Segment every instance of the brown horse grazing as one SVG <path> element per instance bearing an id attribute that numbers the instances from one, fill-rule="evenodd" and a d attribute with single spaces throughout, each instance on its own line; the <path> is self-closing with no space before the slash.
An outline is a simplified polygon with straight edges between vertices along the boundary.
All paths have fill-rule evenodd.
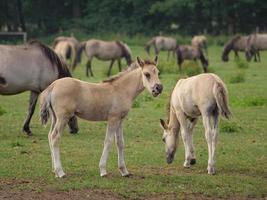
<path id="1" fill-rule="evenodd" d="M 173 52 L 173 56 L 175 56 L 175 51 L 177 48 L 177 42 L 175 38 L 169 37 L 158 36 L 154 37 L 149 41 L 145 44 L 145 49 L 149 56 L 150 52 L 150 47 L 153 46 L 155 51 L 155 54 L 158 55 L 160 51 L 168 51 L 168 55 L 167 59 L 169 59 L 169 56 L 170 52 Z"/>
<path id="2" fill-rule="evenodd" d="M 32 116 L 34 112 L 37 100 L 40 93 L 49 85 L 55 80 L 60 78 L 67 77 L 72 77 L 67 67 L 51 49 L 45 45 L 37 41 L 33 41 L 28 44 L 20 46 L 0 45 L 0 94 L 5 95 L 13 95 L 21 93 L 27 91 L 32 91 L 30 96 L 28 114 L 23 127 L 23 131 L 29 135 L 33 134 L 32 133 L 29 126 Z M 72 132 L 77 132 L 78 130 L 76 118 L 72 118 L 71 122 L 69 124 Z"/>
<path id="3" fill-rule="evenodd" d="M 129 176 L 129 173 L 126 167 L 124 159 L 124 145 L 122 125 L 123 120 L 127 115 L 131 107 L 134 100 L 145 88 L 155 97 L 159 95 L 162 92 L 163 88 L 158 76 L 159 72 L 156 66 L 157 64 L 157 56 L 154 61 L 144 61 L 138 58 L 137 59 L 139 67 L 133 70 L 127 70 L 101 83 L 89 83 L 71 78 L 66 78 L 58 80 L 51 84 L 42 94 L 40 106 L 40 114 L 43 124 L 47 123 L 50 114 L 52 118 L 51 128 L 48 136 L 52 160 L 52 167 L 56 177 L 63 177 L 65 174 L 61 166 L 59 147 L 59 142 L 61 135 L 68 120 L 75 115 L 85 120 L 98 121 L 107 121 L 107 128 L 103 152 L 99 164 L 101 176 L 107 176 L 106 165 L 113 139 L 115 136 L 118 153 L 118 164 L 119 170 L 122 176 Z"/>
<path id="4" fill-rule="evenodd" d="M 93 76 L 93 74 L 91 66 L 92 59 L 95 57 L 100 60 L 107 61 L 107 60 L 111 60 L 111 61 L 107 75 L 110 76 L 113 64 L 118 59 L 118 63 L 119 71 L 121 71 L 121 64 L 120 60 L 121 58 L 125 58 L 127 65 L 131 65 L 132 59 L 131 51 L 127 44 L 126 44 L 121 41 L 104 41 L 95 39 L 91 39 L 80 44 L 77 57 L 79 61 L 80 60 L 82 51 L 84 50 L 86 55 L 88 59 L 86 67 L 86 76 L 89 76 L 89 71 L 91 76 Z"/>
<path id="5" fill-rule="evenodd" d="M 53 48 L 58 55 L 66 62 L 69 58 L 70 62 L 70 66 L 71 70 L 74 70 L 77 65 L 80 61 L 77 57 L 77 53 L 79 45 L 79 43 L 77 39 L 73 37 L 69 37 L 61 36 L 54 39 Z"/>
<path id="6" fill-rule="evenodd" d="M 238 51 L 245 52 L 247 45 L 248 40 L 248 36 L 242 36 L 238 35 L 234 37 L 229 41 L 225 44 L 222 55 L 222 61 L 227 62 L 228 62 L 229 58 L 228 56 L 231 51 L 233 50 L 235 54 L 235 58 L 238 59 L 239 59 Z M 255 57 L 254 58 L 255 63 L 257 60 L 257 56 L 260 57 L 259 53 L 260 52 L 256 51 L 253 53 Z"/>
<path id="7" fill-rule="evenodd" d="M 192 60 L 197 61 L 199 58 L 201 62 L 204 72 L 207 72 L 208 65 L 208 61 L 205 57 L 201 49 L 192 46 L 186 45 L 179 45 L 176 52 L 177 54 L 177 65 L 178 63 L 180 74 L 182 70 L 182 64 L 184 61 L 185 60 Z"/>
<path id="8" fill-rule="evenodd" d="M 205 130 L 205 135 L 208 146 L 208 174 L 215 174 L 215 152 L 217 141 L 219 121 L 219 114 L 228 119 L 231 113 L 230 112 L 228 104 L 228 94 L 226 86 L 218 76 L 214 74 L 209 73 L 207 74 L 202 74 L 185 79 L 180 79 L 173 90 L 171 96 L 169 104 L 169 118 L 166 123 L 164 120 L 160 120 L 164 133 L 162 138 L 165 143 L 166 155 L 166 160 L 169 165 L 173 161 L 177 146 L 179 133 L 181 130 L 181 134 L 185 150 L 185 156 L 184 167 L 188 168 L 196 163 L 196 159 L 193 142 L 193 129 L 197 122 L 198 117 L 201 116 Z"/>
<path id="9" fill-rule="evenodd" d="M 267 50 L 267 34 L 253 34 L 248 37 L 246 49 L 246 57 L 249 62 L 254 54 L 258 54 L 258 58 L 260 62 L 260 56 L 259 51 L 262 51 Z"/>

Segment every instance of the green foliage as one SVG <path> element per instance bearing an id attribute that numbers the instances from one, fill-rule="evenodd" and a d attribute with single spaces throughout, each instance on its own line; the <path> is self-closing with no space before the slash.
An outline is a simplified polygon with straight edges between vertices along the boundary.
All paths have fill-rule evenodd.
<path id="1" fill-rule="evenodd" d="M 240 59 L 238 60 L 236 60 L 235 63 L 237 67 L 238 68 L 242 69 L 246 69 L 250 66 L 249 65 L 247 61 L 244 61 Z"/>
<path id="2" fill-rule="evenodd" d="M 241 98 L 233 99 L 232 101 L 234 105 L 239 106 L 245 107 L 260 106 L 266 106 L 267 104 L 267 100 L 266 98 L 258 97 L 246 97 L 248 98 L 240 99 Z"/>
<path id="3" fill-rule="evenodd" d="M 182 66 L 182 71 L 184 71 L 186 75 L 190 77 L 191 76 L 197 75 L 201 73 L 202 73 L 202 67 L 201 69 L 197 62 L 191 61 L 185 61 Z"/>
<path id="4" fill-rule="evenodd" d="M 245 72 L 241 71 L 238 72 L 234 75 L 230 77 L 230 83 L 234 83 L 232 84 L 237 83 L 241 83 L 245 82 Z"/>
<path id="5" fill-rule="evenodd" d="M 19 30 L 25 26 L 26 31 L 33 37 L 54 33 L 62 33 L 70 29 L 74 34 L 77 30 L 82 31 L 88 34 L 95 33 L 104 33 L 109 32 L 118 33 L 126 33 L 129 35 L 140 33 L 148 35 L 179 33 L 185 35 L 192 34 L 207 33 L 217 35 L 228 33 L 233 34 L 234 32 L 253 32 L 257 26 L 262 30 L 266 27 L 264 17 L 266 6 L 266 1 L 262 0 L 237 0 L 233 2 L 223 2 L 219 0 L 210 1 L 188 0 L 168 0 L 160 1 L 148 0 L 144 2 L 143 0 L 118 0 L 114 1 L 106 0 L 99 1 L 95 0 L 85 1 L 87 0 L 65 0 L 51 1 L 41 0 L 37 1 L 29 0 L 20 0 L 14 1 L 2 0 L 0 3 L 0 26 L 8 29 L 8 31 L 15 31 Z M 217 44 L 221 45 L 226 41 L 222 35 Z M 212 40 L 209 44 L 215 44 Z M 183 40 L 178 41 L 183 43 Z"/>
<path id="6" fill-rule="evenodd" d="M 242 127 L 237 123 L 233 121 L 227 121 L 223 120 L 222 122 L 221 120 L 220 127 L 220 132 L 231 133 L 238 132 L 242 130 Z"/>
<path id="7" fill-rule="evenodd" d="M 0 116 L 6 113 L 6 112 L 1 106 L 0 109 Z"/>

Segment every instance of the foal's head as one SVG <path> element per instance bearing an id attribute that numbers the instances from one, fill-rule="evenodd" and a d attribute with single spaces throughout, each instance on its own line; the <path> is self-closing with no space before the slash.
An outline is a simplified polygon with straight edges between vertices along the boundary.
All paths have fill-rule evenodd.
<path id="1" fill-rule="evenodd" d="M 172 163 L 172 161 L 173 161 L 177 146 L 177 141 L 179 133 L 179 128 L 176 127 L 176 128 L 169 126 L 169 124 L 164 121 L 165 120 L 160 119 L 161 126 L 164 131 L 163 134 L 162 139 L 165 144 L 165 146 L 166 160 L 168 164 Z"/>
<path id="2" fill-rule="evenodd" d="M 159 79 L 159 71 L 157 68 L 157 64 L 158 59 L 157 55 L 153 61 L 146 60 L 144 61 L 138 57 L 137 56 L 137 61 L 140 66 L 142 69 L 142 79 L 144 87 L 155 97 L 162 93 L 163 87 Z"/>

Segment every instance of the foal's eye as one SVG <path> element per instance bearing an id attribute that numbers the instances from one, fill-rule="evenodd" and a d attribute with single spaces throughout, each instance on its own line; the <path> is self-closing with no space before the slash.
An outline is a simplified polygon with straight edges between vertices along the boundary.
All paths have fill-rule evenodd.
<path id="1" fill-rule="evenodd" d="M 160 76 L 160 72 L 158 72 L 158 76 Z"/>
<path id="2" fill-rule="evenodd" d="M 166 141 L 165 136 L 164 138 L 163 136 L 162 140 L 165 144 Z"/>
<path id="3" fill-rule="evenodd" d="M 150 74 L 149 73 L 145 73 L 146 78 L 149 79 L 150 79 Z"/>

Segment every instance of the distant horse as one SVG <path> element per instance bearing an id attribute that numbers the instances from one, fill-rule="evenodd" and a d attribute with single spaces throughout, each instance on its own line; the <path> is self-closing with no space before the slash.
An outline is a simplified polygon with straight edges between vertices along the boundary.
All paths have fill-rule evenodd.
<path id="1" fill-rule="evenodd" d="M 208 55 L 207 39 L 204 35 L 197 35 L 199 36 L 194 36 L 192 39 L 191 44 L 192 46 L 200 49 L 205 51 L 206 55 Z"/>
<path id="2" fill-rule="evenodd" d="M 184 61 L 185 60 L 192 60 L 197 61 L 199 58 L 201 62 L 204 72 L 207 72 L 208 65 L 208 61 L 205 57 L 201 49 L 192 46 L 186 45 L 179 45 L 176 52 L 177 54 L 177 65 L 178 63 L 180 74 L 182 70 L 182 64 Z"/>
<path id="3" fill-rule="evenodd" d="M 52 160 L 52 168 L 54 171 L 56 177 L 63 177 L 65 174 L 61 166 L 59 147 L 59 142 L 61 135 L 68 120 L 75 115 L 85 120 L 98 121 L 107 121 L 107 128 L 103 152 L 99 164 L 101 176 L 107 176 L 106 165 L 113 139 L 115 136 L 118 153 L 118 164 L 119 170 L 122 176 L 129 176 L 129 173 L 126 167 L 124 159 L 124 145 L 122 123 L 130 110 L 134 100 L 145 88 L 155 97 L 161 93 L 163 88 L 158 76 L 159 72 L 156 66 L 157 64 L 157 58 L 153 61 L 144 61 L 138 58 L 137 59 L 139 67 L 135 69 L 122 72 L 101 83 L 89 83 L 71 78 L 65 78 L 56 81 L 52 84 L 42 93 L 40 114 L 43 124 L 47 123 L 50 114 L 52 118 L 51 128 L 48 136 Z"/>
<path id="4" fill-rule="evenodd" d="M 169 56 L 170 52 L 173 52 L 173 56 L 175 56 L 175 51 L 177 47 L 177 42 L 175 38 L 169 37 L 158 36 L 154 37 L 145 44 L 145 49 L 148 54 L 150 54 L 150 47 L 153 46 L 155 51 L 155 54 L 158 55 L 160 51 L 168 51 L 168 55 L 167 59 L 169 59 Z"/>
<path id="5" fill-rule="evenodd" d="M 86 76 L 89 76 L 89 71 L 91 76 L 93 76 L 93 74 L 91 64 L 93 58 L 95 57 L 100 60 L 107 61 L 107 60 L 111 60 L 111 61 L 107 75 L 110 76 L 111 74 L 112 67 L 116 59 L 118 62 L 119 71 L 121 71 L 121 64 L 120 60 L 121 58 L 125 58 L 127 65 L 130 65 L 132 61 L 132 54 L 130 49 L 127 44 L 126 44 L 121 41 L 105 41 L 94 39 L 92 39 L 81 43 L 78 50 L 78 60 L 80 60 L 81 54 L 84 49 L 86 55 L 88 59 L 86 66 Z"/>
<path id="6" fill-rule="evenodd" d="M 263 51 L 267 50 L 267 34 L 253 34 L 248 37 L 246 49 L 246 57 L 248 61 L 250 61 L 254 53 L 256 55 L 257 53 L 259 61 L 260 61 L 260 56 L 259 51 Z"/>
<path id="7" fill-rule="evenodd" d="M 67 62 L 68 58 L 70 60 L 70 64 L 69 64 L 72 71 L 74 70 L 77 65 L 77 64 L 81 61 L 77 59 L 77 54 L 79 43 L 76 38 L 72 37 L 70 37 L 60 36 L 55 39 L 53 45 L 54 50 L 61 58 L 65 62 Z"/>
<path id="8" fill-rule="evenodd" d="M 55 80 L 64 77 L 72 77 L 67 67 L 61 61 L 55 53 L 48 47 L 41 43 L 36 41 L 33 41 L 28 44 L 19 46 L 4 45 L 0 45 L 0 94 L 5 95 L 13 95 L 21 93 L 25 91 L 32 91 L 30 96 L 28 114 L 23 127 L 23 131 L 29 135 L 33 134 L 32 133 L 29 126 L 32 116 L 34 112 L 37 100 L 40 93 L 49 85 Z M 73 118 L 70 124 L 72 132 L 77 132 L 77 125 L 76 118 Z"/>
<path id="9" fill-rule="evenodd" d="M 235 58 L 238 59 L 239 59 L 239 57 L 238 52 L 241 51 L 241 52 L 245 52 L 247 44 L 248 38 L 248 36 L 242 36 L 238 35 L 234 37 L 229 41 L 225 44 L 222 55 L 222 59 L 224 62 L 228 62 L 229 58 L 228 56 L 231 51 L 233 50 L 235 54 Z M 257 56 L 260 57 L 259 52 L 257 51 L 254 53 L 253 53 L 255 57 L 254 58 L 255 63 L 257 60 Z"/>
<path id="10" fill-rule="evenodd" d="M 166 123 L 163 119 L 160 119 L 161 125 L 164 130 L 163 138 L 162 138 L 165 143 L 166 155 L 166 160 L 169 165 L 173 161 L 177 146 L 179 133 L 181 130 L 181 135 L 183 140 L 185 151 L 185 156 L 184 167 L 188 168 L 196 163 L 196 158 L 194 148 L 192 134 L 193 136 L 193 129 L 197 122 L 198 117 L 202 116 L 203 123 L 205 130 L 205 135 L 208 146 L 208 174 L 215 174 L 215 152 L 217 140 L 219 120 L 219 114 L 228 119 L 230 115 L 230 111 L 228 105 L 228 94 L 227 89 L 224 83 L 217 75 L 209 73 L 210 74 L 202 74 L 185 79 L 180 79 L 173 90 L 171 96 L 169 106 L 169 118 Z"/>

